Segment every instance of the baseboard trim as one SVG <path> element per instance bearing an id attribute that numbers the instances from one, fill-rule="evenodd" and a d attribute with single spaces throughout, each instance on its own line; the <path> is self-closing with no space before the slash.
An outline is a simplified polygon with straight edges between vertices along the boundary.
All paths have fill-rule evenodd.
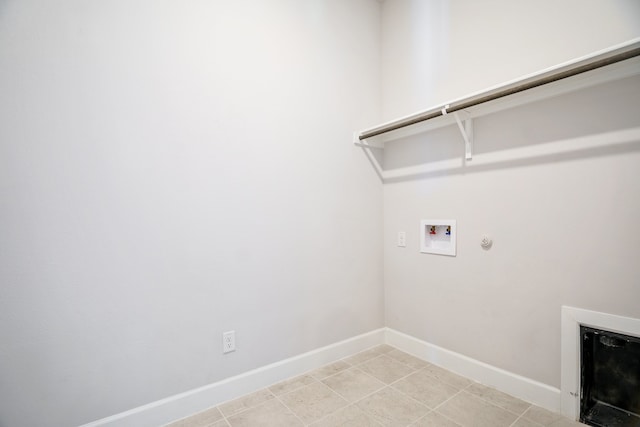
<path id="1" fill-rule="evenodd" d="M 559 389 L 507 371 L 418 339 L 390 328 L 386 328 L 385 335 L 385 342 L 390 345 L 415 356 L 471 379 L 559 414 L 561 393 Z"/>
<path id="2" fill-rule="evenodd" d="M 559 413 L 561 392 L 556 388 L 504 370 L 405 334 L 390 328 L 382 328 L 363 334 L 229 378 L 86 424 L 80 427 L 157 427 L 188 416 L 286 379 L 314 369 L 374 346 L 385 343 L 432 363 L 476 381 L 552 411 Z"/>
<path id="3" fill-rule="evenodd" d="M 80 427 L 156 427 L 188 416 L 224 402 L 268 386 L 286 379 L 320 367 L 369 348 L 384 343 L 386 328 L 382 328 L 363 334 L 265 366 L 192 390 L 179 394 L 105 418 L 85 424 Z"/>

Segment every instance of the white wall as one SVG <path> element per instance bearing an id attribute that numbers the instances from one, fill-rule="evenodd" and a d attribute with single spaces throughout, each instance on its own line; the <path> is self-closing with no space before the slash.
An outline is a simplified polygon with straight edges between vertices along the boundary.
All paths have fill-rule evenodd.
<path id="1" fill-rule="evenodd" d="M 70 426 L 101 418 L 383 326 L 382 275 L 382 187 L 365 156 L 350 144 L 352 131 L 379 120 L 379 4 L 371 0 L 179 1 L 78 1 L 7 0 L 0 5 L 0 426 Z M 221 332 L 236 330 L 238 352 L 221 355 Z"/>
<path id="2" fill-rule="evenodd" d="M 634 0 L 614 0 L 603 2 L 598 0 L 526 1 L 493 0 L 473 1 L 450 0 L 385 0 L 382 10 L 382 39 L 383 117 L 388 120 L 442 104 L 453 99 L 538 71 L 636 37 L 640 31 L 640 4 Z"/>
<path id="3" fill-rule="evenodd" d="M 384 194 L 386 326 L 495 366 L 559 388 L 560 382 L 560 308 L 563 304 L 640 318 L 640 299 L 638 253 L 640 245 L 640 78 L 634 77 L 475 119 L 475 158 L 464 167 L 463 142 L 457 128 L 446 127 L 386 144 L 384 161 L 387 171 L 415 165 L 439 166 L 439 171 L 386 183 Z M 640 5 L 636 2 L 440 2 L 437 17 L 422 15 L 420 2 L 386 0 L 383 9 L 383 58 L 394 58 L 384 62 L 383 104 L 387 118 L 409 113 L 623 41 L 640 36 Z M 457 257 L 419 254 L 418 221 L 428 218 L 458 220 Z M 413 72 L 415 63 L 435 65 L 424 82 Z M 479 245 L 484 232 L 494 237 L 494 247 L 486 252 Z M 407 248 L 396 248 L 397 231 L 407 231 Z M 414 48 L 398 53 L 393 47 L 409 38 Z M 432 28 L 432 20 L 447 19 Z"/>
<path id="4" fill-rule="evenodd" d="M 382 228 L 382 188 L 363 153 L 348 143 L 352 131 L 597 50 L 640 34 L 636 1 L 494 2 L 435 2 L 388 0 L 381 5 L 371 0 L 186 1 L 47 2 L 39 0 L 4 0 L 0 10 L 0 426 L 75 425 L 135 407 L 383 326 L 383 228 L 387 326 L 541 381 L 558 385 L 559 304 L 565 303 L 638 317 L 637 265 L 638 167 L 637 79 L 477 120 L 476 160 L 480 167 L 385 185 L 385 222 Z M 428 152 L 420 139 L 388 146 L 385 160 L 388 168 L 460 156 L 459 135 L 450 128 L 431 133 Z M 455 259 L 417 254 L 417 220 L 429 215 L 459 220 L 459 255 Z M 605 259 L 593 242 L 594 229 L 603 228 L 621 243 Z M 557 218 L 565 236 L 554 245 L 531 222 L 555 223 Z M 221 355 L 221 331 L 236 329 L 238 352 Z M 490 252 L 481 252 L 477 243 L 481 232 L 491 233 L 497 243 Z M 408 230 L 408 249 L 394 248 L 396 231 Z M 536 149 L 532 159 L 522 160 L 522 152 L 507 150 L 513 145 Z M 568 150 L 563 156 L 546 156 L 555 150 L 545 143 Z M 494 155 L 506 161 L 496 167 Z"/>

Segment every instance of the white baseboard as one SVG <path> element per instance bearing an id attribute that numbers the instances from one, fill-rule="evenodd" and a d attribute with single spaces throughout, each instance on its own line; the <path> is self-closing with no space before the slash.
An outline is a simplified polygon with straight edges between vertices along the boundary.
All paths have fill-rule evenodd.
<path id="1" fill-rule="evenodd" d="M 560 390 L 556 388 L 504 370 L 429 343 L 386 327 L 385 342 L 390 345 L 429 362 L 506 393 L 554 412 L 560 413 Z"/>
<path id="2" fill-rule="evenodd" d="M 385 329 L 382 328 L 348 339 L 290 358 L 214 383 L 111 416 L 86 424 L 80 427 L 96 427 L 100 426 L 119 427 L 157 427 L 193 414 L 289 378 L 317 368 L 384 342 Z"/>
<path id="3" fill-rule="evenodd" d="M 408 353 L 476 381 L 555 412 L 560 412 L 560 390 L 445 349 L 389 328 L 382 328 L 287 359 L 214 383 L 86 424 L 80 427 L 157 427 L 188 416 L 233 399 L 322 366 L 379 344 L 386 343 Z"/>

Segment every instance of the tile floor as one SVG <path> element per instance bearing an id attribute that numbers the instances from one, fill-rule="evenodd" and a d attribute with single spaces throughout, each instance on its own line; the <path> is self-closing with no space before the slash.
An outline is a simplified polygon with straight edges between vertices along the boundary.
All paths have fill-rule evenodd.
<path id="1" fill-rule="evenodd" d="M 214 427 L 265 426 L 269 427 L 306 426 L 322 427 L 345 426 L 482 427 L 538 427 L 543 426 L 566 427 L 583 425 L 462 377 L 386 345 L 381 345 L 294 378 L 282 382 L 170 424 L 169 427 Z"/>

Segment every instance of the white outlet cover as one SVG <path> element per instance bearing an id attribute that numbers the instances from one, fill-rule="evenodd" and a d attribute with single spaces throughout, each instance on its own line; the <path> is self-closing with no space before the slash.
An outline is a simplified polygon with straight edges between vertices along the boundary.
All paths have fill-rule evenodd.
<path id="1" fill-rule="evenodd" d="M 235 331 L 228 331 L 223 333 L 223 353 L 227 353 L 232 352 L 236 350 L 235 339 Z"/>
<path id="2" fill-rule="evenodd" d="M 397 242 L 397 246 L 400 247 L 406 247 L 406 234 L 404 231 L 400 231 L 399 233 L 398 231 Z"/>

